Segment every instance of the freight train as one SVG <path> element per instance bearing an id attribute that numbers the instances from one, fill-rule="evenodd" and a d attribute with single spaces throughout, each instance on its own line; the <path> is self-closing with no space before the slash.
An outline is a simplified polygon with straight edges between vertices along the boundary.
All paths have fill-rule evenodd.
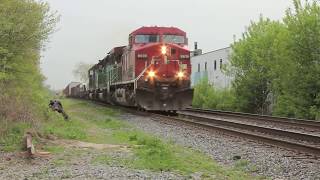
<path id="1" fill-rule="evenodd" d="M 191 73 L 190 52 L 188 48 L 188 40 L 185 32 L 175 27 L 158 27 L 142 27 L 132 32 L 129 36 L 129 42 L 127 46 L 114 47 L 108 54 L 88 71 L 89 81 L 88 87 L 73 91 L 79 92 L 79 96 L 84 96 L 89 99 L 99 101 L 126 106 L 132 106 L 151 111 L 174 111 L 184 109 L 191 106 L 193 93 L 190 79 Z"/>

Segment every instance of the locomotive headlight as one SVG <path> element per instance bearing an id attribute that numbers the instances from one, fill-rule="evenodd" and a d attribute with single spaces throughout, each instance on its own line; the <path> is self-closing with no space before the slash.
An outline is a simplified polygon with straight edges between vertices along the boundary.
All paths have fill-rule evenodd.
<path id="1" fill-rule="evenodd" d="M 183 78 L 184 77 L 184 73 L 180 71 L 180 73 L 179 71 L 177 75 L 178 77 L 179 78 Z"/>
<path id="2" fill-rule="evenodd" d="M 149 71 L 148 76 L 152 78 L 155 77 L 155 72 L 153 71 Z"/>
<path id="3" fill-rule="evenodd" d="M 162 46 L 161 48 L 161 52 L 164 56 L 167 52 L 167 47 L 166 46 Z"/>

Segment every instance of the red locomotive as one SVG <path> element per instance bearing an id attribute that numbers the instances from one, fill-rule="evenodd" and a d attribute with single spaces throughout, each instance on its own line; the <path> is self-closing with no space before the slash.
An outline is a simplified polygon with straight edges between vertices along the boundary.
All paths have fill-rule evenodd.
<path id="1" fill-rule="evenodd" d="M 172 111 L 183 109 L 190 106 L 192 101 L 193 91 L 191 87 L 190 78 L 191 73 L 190 52 L 187 47 L 188 40 L 184 31 L 174 27 L 142 27 L 129 34 L 129 42 L 128 46 L 116 47 L 111 50 L 105 58 L 101 60 L 89 70 L 89 86 L 88 95 L 89 99 L 103 101 L 128 106 L 135 106 L 147 110 Z"/>

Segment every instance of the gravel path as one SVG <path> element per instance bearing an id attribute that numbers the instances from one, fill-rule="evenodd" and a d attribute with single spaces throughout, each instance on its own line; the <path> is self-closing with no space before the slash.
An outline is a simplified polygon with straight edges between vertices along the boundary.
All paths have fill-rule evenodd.
<path id="1" fill-rule="evenodd" d="M 106 153 L 91 149 L 81 151 L 81 153 L 72 151 L 61 153 L 61 156 L 58 155 L 50 158 L 39 158 L 31 159 L 21 158 L 20 155 L 12 153 L 0 153 L 0 180 L 23 180 L 46 179 L 69 179 L 76 180 L 89 179 L 118 179 L 122 180 L 133 179 L 170 179 L 174 180 L 179 179 L 184 179 L 186 178 L 175 174 L 167 172 L 153 172 L 145 170 L 134 170 L 114 165 L 95 164 L 91 161 L 96 157 Z M 63 161 L 59 161 L 59 159 L 64 159 Z M 120 153 L 116 153 L 118 157 Z"/>
<path id="2" fill-rule="evenodd" d="M 142 130 L 173 141 L 181 145 L 194 148 L 204 152 L 223 165 L 228 166 L 233 166 L 240 162 L 233 159 L 241 157 L 242 161 L 249 161 L 249 170 L 254 174 L 266 176 L 275 179 L 284 179 L 297 180 L 304 179 L 313 180 L 320 179 L 320 161 L 310 161 L 302 154 L 300 159 L 292 157 L 292 152 L 279 148 L 258 143 L 241 138 L 234 137 L 218 132 L 207 131 L 203 129 L 184 124 L 169 121 L 155 120 L 151 117 L 140 115 L 135 115 L 128 113 L 122 113 L 121 118 L 136 126 Z"/>

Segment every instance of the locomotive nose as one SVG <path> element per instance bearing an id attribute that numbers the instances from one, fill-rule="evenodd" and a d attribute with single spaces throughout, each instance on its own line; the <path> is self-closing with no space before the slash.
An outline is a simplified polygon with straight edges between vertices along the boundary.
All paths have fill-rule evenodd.
<path id="1" fill-rule="evenodd" d="M 158 74 L 162 77 L 160 78 L 173 78 L 179 76 L 179 77 L 183 77 L 183 72 L 179 73 L 180 71 L 180 60 L 178 57 L 178 48 L 173 46 L 169 44 L 163 44 L 159 47 L 161 51 L 161 60 L 162 58 L 160 65 L 158 63 L 157 70 Z"/>
<path id="2" fill-rule="evenodd" d="M 165 81 L 168 80 L 172 81 L 178 79 L 183 79 L 187 78 L 190 73 L 189 71 L 190 67 L 189 58 L 189 51 L 178 45 L 169 43 L 155 43 L 151 45 L 146 45 L 141 48 L 137 53 L 137 62 L 141 64 L 141 69 L 143 65 L 149 68 L 145 72 L 146 79 L 148 78 L 161 81 L 161 80 Z"/>

